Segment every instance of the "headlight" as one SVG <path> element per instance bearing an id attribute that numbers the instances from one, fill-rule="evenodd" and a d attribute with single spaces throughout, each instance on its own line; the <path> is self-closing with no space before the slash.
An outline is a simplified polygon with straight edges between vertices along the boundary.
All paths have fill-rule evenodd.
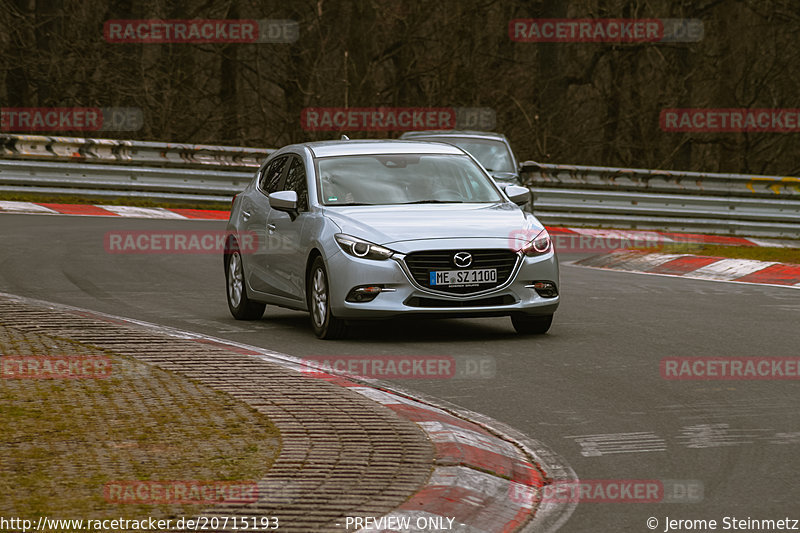
<path id="1" fill-rule="evenodd" d="M 549 235 L 545 228 L 542 231 L 538 233 L 534 239 L 525 244 L 521 250 L 524 254 L 531 256 L 544 254 L 548 252 L 552 249 L 552 243 Z"/>
<path id="2" fill-rule="evenodd" d="M 356 257 L 377 260 L 385 260 L 391 257 L 395 253 L 391 250 L 386 248 L 362 239 L 345 234 L 335 234 L 335 239 L 344 252 Z"/>

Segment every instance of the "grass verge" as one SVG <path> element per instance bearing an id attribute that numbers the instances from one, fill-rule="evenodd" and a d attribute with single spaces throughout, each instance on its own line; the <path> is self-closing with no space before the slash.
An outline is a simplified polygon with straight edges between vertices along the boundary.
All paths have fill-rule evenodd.
<path id="1" fill-rule="evenodd" d="M 94 519 L 192 516 L 211 505 L 121 503 L 107 499 L 103 490 L 109 483 L 148 481 L 254 482 L 264 476 L 280 452 L 280 433 L 268 418 L 241 402 L 182 376 L 121 356 L 69 340 L 40 335 L 28 330 L 19 330 L 0 325 L 0 355 L 97 355 L 111 357 L 112 374 L 104 379 L 0 379 L 0 516 L 48 516 L 69 519 Z"/>

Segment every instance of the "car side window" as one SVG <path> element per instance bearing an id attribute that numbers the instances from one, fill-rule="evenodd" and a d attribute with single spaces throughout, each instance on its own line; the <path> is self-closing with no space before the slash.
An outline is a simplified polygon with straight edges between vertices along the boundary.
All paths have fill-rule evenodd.
<path id="1" fill-rule="evenodd" d="M 278 190 L 284 167 L 289 156 L 283 156 L 277 158 L 268 164 L 263 170 L 259 180 L 259 188 L 267 195 Z"/>
<path id="2" fill-rule="evenodd" d="M 284 187 L 285 190 L 292 190 L 296 192 L 298 197 L 298 209 L 301 211 L 308 211 L 308 191 L 306 177 L 305 167 L 302 160 L 298 157 L 293 157 L 288 170 Z"/>

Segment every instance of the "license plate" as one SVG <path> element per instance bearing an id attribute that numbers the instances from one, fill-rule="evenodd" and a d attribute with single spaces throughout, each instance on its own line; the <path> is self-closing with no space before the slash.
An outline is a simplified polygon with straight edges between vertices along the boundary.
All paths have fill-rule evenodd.
<path id="1" fill-rule="evenodd" d="M 444 286 L 489 283 L 497 283 L 497 269 L 474 269 L 472 270 L 464 270 L 430 271 L 429 285 L 433 286 Z"/>

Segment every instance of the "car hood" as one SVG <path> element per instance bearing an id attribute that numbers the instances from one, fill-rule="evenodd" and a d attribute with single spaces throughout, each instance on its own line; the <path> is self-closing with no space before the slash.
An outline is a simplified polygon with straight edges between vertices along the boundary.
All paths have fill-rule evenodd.
<path id="1" fill-rule="evenodd" d="M 523 232 L 535 235 L 543 226 L 534 216 L 509 203 L 499 204 L 432 204 L 385 206 L 360 206 L 333 208 L 325 208 L 325 216 L 337 224 L 342 232 L 383 245 L 412 240 L 471 238 L 495 238 L 508 239 Z"/>

